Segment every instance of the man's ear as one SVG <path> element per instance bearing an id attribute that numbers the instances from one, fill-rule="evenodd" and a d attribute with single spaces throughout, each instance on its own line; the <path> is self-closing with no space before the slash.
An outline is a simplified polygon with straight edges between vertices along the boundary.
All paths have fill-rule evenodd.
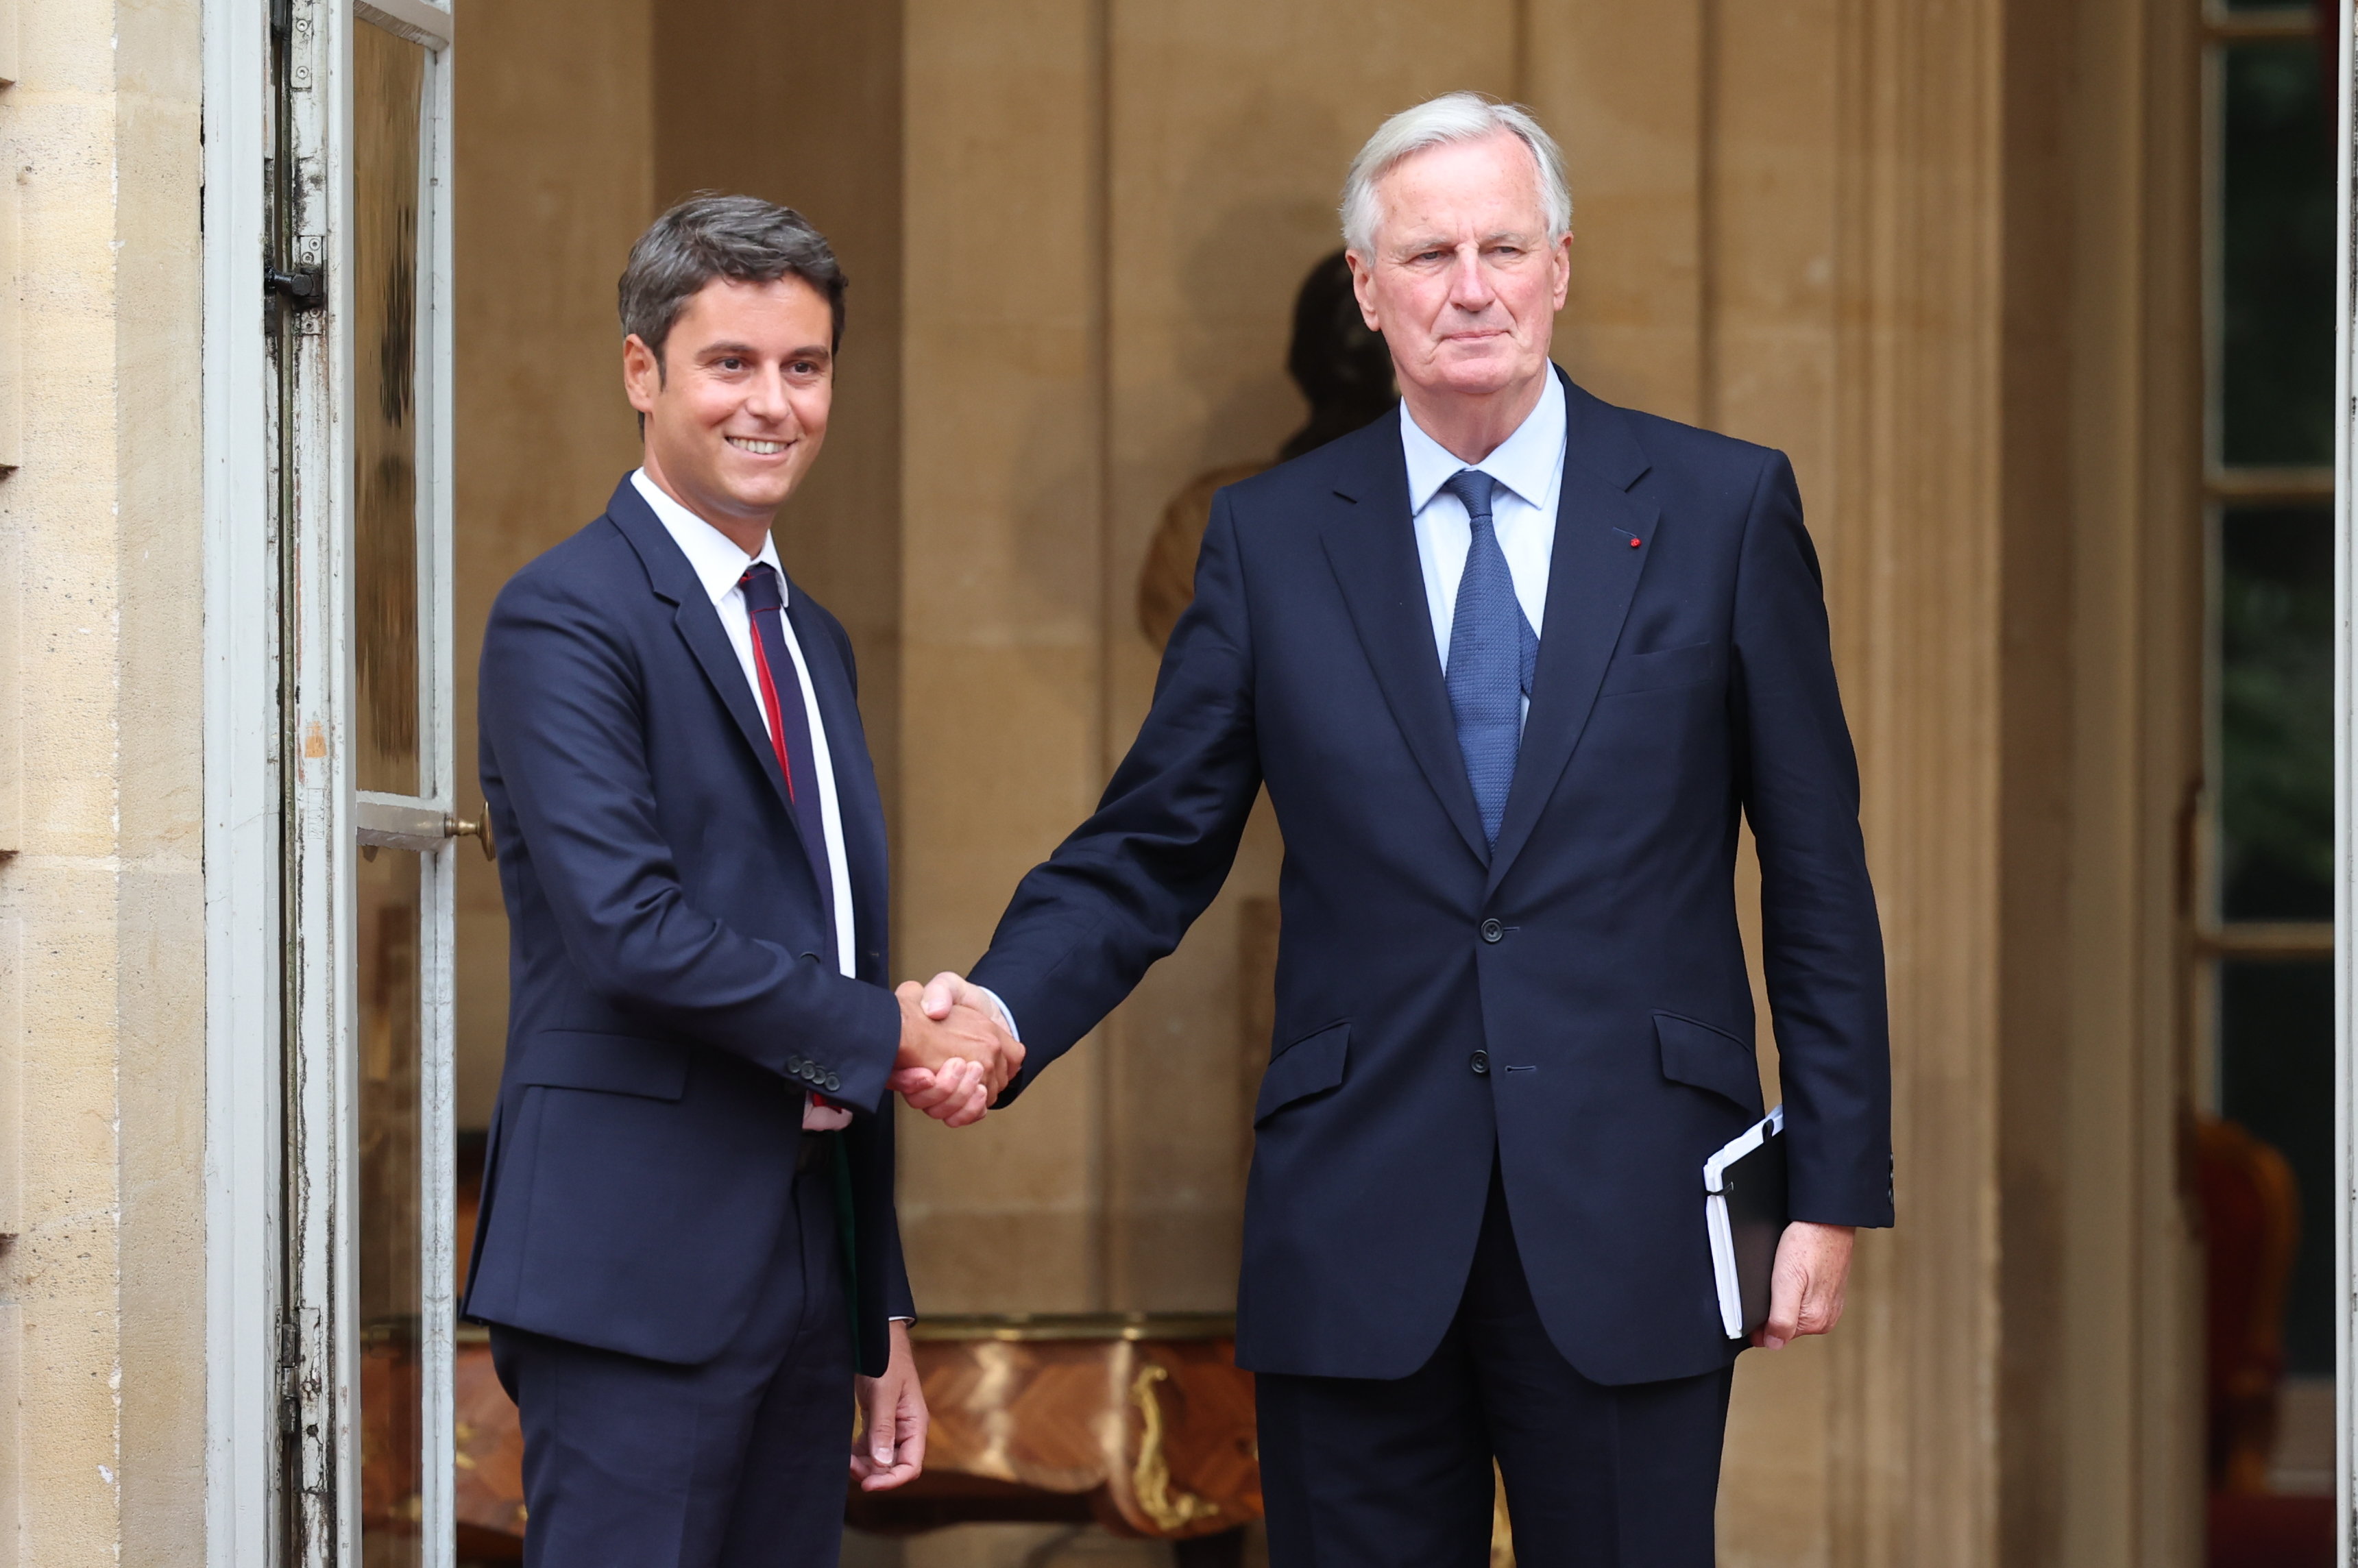
<path id="1" fill-rule="evenodd" d="M 665 368 L 659 354 L 634 333 L 627 336 L 623 347 L 623 382 L 627 399 L 642 418 L 653 409 L 656 395 L 665 384 Z"/>
<path id="2" fill-rule="evenodd" d="M 1380 332 L 1382 329 L 1371 300 L 1372 279 L 1370 264 L 1355 250 L 1346 249 L 1345 257 L 1351 277 L 1355 298 L 1360 308 L 1364 323 L 1370 331 Z"/>

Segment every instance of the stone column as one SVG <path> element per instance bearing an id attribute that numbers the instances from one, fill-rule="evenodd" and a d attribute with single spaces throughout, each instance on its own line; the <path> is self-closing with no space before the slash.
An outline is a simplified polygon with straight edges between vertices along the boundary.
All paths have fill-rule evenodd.
<path id="1" fill-rule="evenodd" d="M 0 139 L 20 222 L 18 268 L 0 287 L 21 290 L 21 467 L 0 480 L 0 546 L 17 566 L 0 625 L 16 677 L 1 695 L 20 738 L 0 764 L 18 771 L 23 821 L 0 872 L 0 1101 L 15 1112 L 0 1133 L 26 1184 L 0 1254 L 0 1559 L 68 1568 L 126 1561 L 192 1565 L 203 1561 L 206 1279 L 202 1219 L 204 984 L 200 370 L 200 32 L 196 4 L 45 5 L 22 14 L 15 84 L 0 90 Z"/>

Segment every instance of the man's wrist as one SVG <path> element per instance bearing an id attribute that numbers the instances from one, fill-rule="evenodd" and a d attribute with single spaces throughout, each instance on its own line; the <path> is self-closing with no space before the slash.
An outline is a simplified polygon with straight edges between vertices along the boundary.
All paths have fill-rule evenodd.
<path id="1" fill-rule="evenodd" d="M 997 1014 L 1000 1022 L 1009 1035 L 1020 1044 L 1022 1038 L 1011 1011 L 1004 1001 L 996 992 L 986 987 L 977 985 L 973 988 L 989 999 Z"/>

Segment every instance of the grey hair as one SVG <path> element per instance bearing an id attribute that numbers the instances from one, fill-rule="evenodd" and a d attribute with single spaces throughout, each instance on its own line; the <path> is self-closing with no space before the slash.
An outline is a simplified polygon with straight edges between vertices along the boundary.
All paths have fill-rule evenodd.
<path id="1" fill-rule="evenodd" d="M 1527 109 L 1463 90 L 1435 98 L 1393 114 L 1376 130 L 1354 158 L 1346 179 L 1339 211 L 1346 247 L 1364 259 L 1372 258 L 1375 233 L 1383 213 L 1376 188 L 1382 178 L 1408 157 L 1435 146 L 1477 141 L 1502 132 L 1514 135 L 1531 151 L 1537 168 L 1543 214 L 1551 243 L 1569 233 L 1574 208 L 1559 146 Z"/>
<path id="2" fill-rule="evenodd" d="M 846 278 L 826 238 L 797 211 L 754 197 L 701 192 L 665 211 L 634 243 L 618 286 L 620 323 L 625 335 L 636 335 L 655 355 L 660 373 L 666 337 L 688 300 L 717 276 L 763 284 L 793 275 L 826 297 L 830 308 L 833 345 L 839 347 L 844 323 Z"/>

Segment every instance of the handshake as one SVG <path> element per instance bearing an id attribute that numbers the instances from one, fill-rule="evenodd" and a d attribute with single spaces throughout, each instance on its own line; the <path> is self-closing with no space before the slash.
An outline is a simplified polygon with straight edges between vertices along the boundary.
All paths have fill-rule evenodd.
<path id="1" fill-rule="evenodd" d="M 944 972 L 922 988 L 912 980 L 895 989 L 902 1014 L 902 1034 L 894 1072 L 887 1083 L 914 1108 L 954 1128 L 978 1122 L 1022 1065 L 1025 1049 L 1008 1029 L 994 997 L 954 973 Z"/>

